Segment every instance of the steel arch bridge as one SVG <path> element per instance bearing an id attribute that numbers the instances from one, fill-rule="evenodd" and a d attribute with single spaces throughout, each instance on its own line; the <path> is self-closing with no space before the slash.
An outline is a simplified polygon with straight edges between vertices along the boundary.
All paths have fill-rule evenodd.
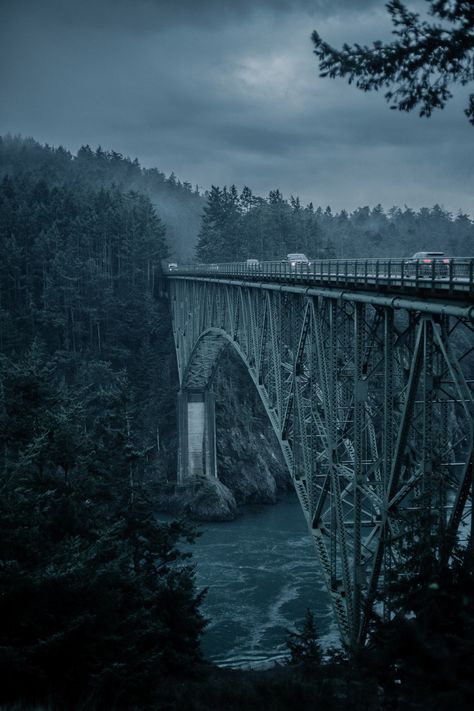
<path id="1" fill-rule="evenodd" d="M 390 572 L 399 569 L 404 539 L 409 530 L 440 532 L 446 543 L 443 555 L 448 557 L 457 536 L 467 544 L 471 539 L 473 481 L 474 397 L 474 259 L 452 259 L 440 274 L 434 264 L 427 268 L 398 260 L 322 261 L 293 266 L 283 263 L 187 265 L 168 272 L 164 282 L 170 301 L 180 383 L 179 432 L 179 480 L 216 475 L 213 397 L 210 388 L 223 348 L 234 348 L 250 374 L 279 441 L 312 537 L 344 645 L 353 648 L 363 644 L 375 599 L 381 600 L 383 614 L 390 615 L 390 601 L 386 587 Z"/>

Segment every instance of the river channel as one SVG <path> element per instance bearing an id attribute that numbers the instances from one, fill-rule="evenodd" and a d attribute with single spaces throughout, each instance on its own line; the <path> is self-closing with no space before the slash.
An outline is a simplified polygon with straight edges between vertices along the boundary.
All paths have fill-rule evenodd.
<path id="1" fill-rule="evenodd" d="M 210 620 L 201 642 L 207 658 L 222 666 L 241 667 L 260 667 L 284 660 L 287 655 L 285 640 L 288 630 L 300 627 L 308 608 L 313 612 L 323 646 L 337 645 L 337 636 L 322 578 L 300 506 L 295 494 L 288 494 L 275 505 L 246 507 L 239 518 L 233 522 L 202 524 L 203 534 L 193 547 L 193 557 L 197 567 L 196 581 L 198 589 L 209 588 L 201 611 Z"/>

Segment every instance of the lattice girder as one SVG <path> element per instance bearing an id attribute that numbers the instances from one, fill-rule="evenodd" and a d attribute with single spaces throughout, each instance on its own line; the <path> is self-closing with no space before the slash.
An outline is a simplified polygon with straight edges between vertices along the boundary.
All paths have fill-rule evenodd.
<path id="1" fill-rule="evenodd" d="M 469 316 L 442 314 L 415 307 L 394 309 L 389 300 L 337 298 L 326 291 L 322 294 L 291 293 L 261 285 L 188 277 L 167 279 L 180 381 L 182 388 L 209 388 L 223 348 L 231 347 L 239 354 L 257 389 L 281 447 L 311 534 L 344 644 L 352 647 L 363 642 L 376 594 L 390 608 L 385 589 L 385 576 L 399 556 L 398 549 L 407 529 L 407 514 L 430 510 L 432 525 L 449 532 L 452 539 L 469 535 L 468 517 L 471 506 L 474 394 L 473 324 Z"/>

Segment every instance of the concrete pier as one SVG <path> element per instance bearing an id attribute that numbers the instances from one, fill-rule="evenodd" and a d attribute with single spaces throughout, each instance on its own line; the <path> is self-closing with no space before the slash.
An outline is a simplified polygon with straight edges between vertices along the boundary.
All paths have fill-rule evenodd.
<path id="1" fill-rule="evenodd" d="M 203 477 L 217 477 L 216 458 L 215 413 L 215 395 L 209 390 L 184 390 L 178 392 L 178 484 L 184 484 Z"/>

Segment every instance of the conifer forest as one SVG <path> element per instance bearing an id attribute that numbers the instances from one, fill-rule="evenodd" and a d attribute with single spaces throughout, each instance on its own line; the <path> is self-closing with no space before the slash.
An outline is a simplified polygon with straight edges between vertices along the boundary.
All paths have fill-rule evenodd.
<path id="1" fill-rule="evenodd" d="M 200 641 L 207 622 L 201 608 L 206 591 L 197 589 L 191 547 L 199 531 L 186 517 L 164 522 L 156 516 L 156 502 L 176 481 L 176 395 L 178 386 L 168 307 L 159 294 L 159 277 L 169 261 L 223 261 L 282 258 L 296 248 L 314 257 L 406 256 L 424 242 L 453 256 L 473 253 L 474 225 L 467 214 L 452 215 L 437 205 L 415 211 L 406 207 L 361 207 L 349 213 L 285 198 L 277 187 L 264 198 L 231 185 L 203 191 L 112 151 L 82 147 L 76 154 L 19 137 L 0 138 L 0 445 L 1 449 L 0 546 L 0 706 L 6 709 L 255 708 L 263 702 L 275 709 L 289 708 L 294 699 L 333 708 L 465 708 L 474 691 L 471 672 L 474 649 L 474 593 L 471 569 L 461 551 L 442 574 L 414 537 L 409 574 L 394 592 L 411 615 L 391 623 L 374 620 L 370 643 L 355 659 L 333 650 L 323 654 L 317 635 L 317 623 L 310 612 L 300 631 L 289 634 L 287 666 L 261 671 L 218 670 L 203 657 Z"/>

